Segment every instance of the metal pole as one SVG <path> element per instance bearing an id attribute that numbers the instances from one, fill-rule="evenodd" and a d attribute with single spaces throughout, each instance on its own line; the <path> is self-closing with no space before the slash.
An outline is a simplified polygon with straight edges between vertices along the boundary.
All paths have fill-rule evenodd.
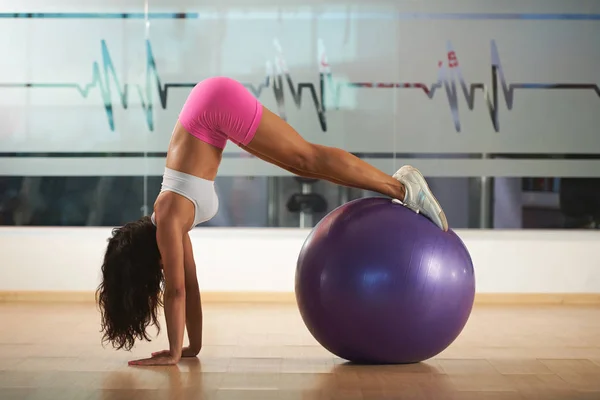
<path id="1" fill-rule="evenodd" d="M 489 200 L 489 192 L 488 188 L 490 185 L 490 178 L 483 176 L 479 178 L 480 180 L 480 191 L 479 220 L 479 229 L 490 229 L 489 222 L 490 211 Z"/>
<path id="2" fill-rule="evenodd" d="M 338 190 L 339 190 L 339 205 L 342 205 L 348 202 L 349 196 L 349 188 L 342 186 L 340 186 Z"/>
<path id="3" fill-rule="evenodd" d="M 268 220 L 267 222 L 267 226 L 272 227 L 277 227 L 279 222 L 278 213 L 279 215 L 278 194 L 278 184 L 277 177 L 267 177 L 267 216 Z"/>
<path id="4" fill-rule="evenodd" d="M 493 229 L 493 189 L 494 181 L 493 177 L 483 176 L 479 178 L 480 182 L 480 194 L 479 199 L 480 204 L 479 211 L 480 209 L 479 218 L 479 229 Z M 488 154 L 483 154 L 484 159 L 488 158 Z"/>
<path id="5" fill-rule="evenodd" d="M 303 228 L 312 227 L 312 223 L 313 219 L 311 214 L 303 211 L 300 211 L 299 221 L 300 227 L 301 228 Z M 301 188 L 301 189 L 302 194 L 308 194 L 312 193 L 312 188 L 311 184 L 306 183 L 302 183 Z"/>

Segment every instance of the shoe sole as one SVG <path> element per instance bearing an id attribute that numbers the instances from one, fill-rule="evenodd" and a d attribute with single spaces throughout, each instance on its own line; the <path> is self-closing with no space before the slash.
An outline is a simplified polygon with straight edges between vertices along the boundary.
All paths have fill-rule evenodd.
<path id="1" fill-rule="evenodd" d="M 420 171 L 416 168 L 407 164 L 404 168 L 412 172 L 416 172 L 417 178 L 419 182 L 418 182 L 421 186 L 429 198 L 433 199 L 434 204 L 436 208 L 437 215 L 440 219 L 442 223 L 442 229 L 447 232 L 449 228 L 446 216 L 439 202 L 432 192 L 426 180 Z"/>

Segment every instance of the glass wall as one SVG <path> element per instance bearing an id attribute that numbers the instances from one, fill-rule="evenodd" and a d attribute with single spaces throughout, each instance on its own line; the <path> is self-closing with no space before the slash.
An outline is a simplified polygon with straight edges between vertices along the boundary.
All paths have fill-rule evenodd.
<path id="1" fill-rule="evenodd" d="M 573 5 L 536 1 L 508 7 L 488 1 L 429 2 L 368 5 L 287 1 L 242 7 L 228 0 L 211 7 L 183 1 L 104 1 L 74 10 L 73 2 L 26 0 L 0 7 L 0 225 L 39 226 L 115 226 L 148 214 L 159 191 L 168 142 L 179 112 L 191 88 L 203 78 L 222 74 L 239 80 L 270 109 L 288 121 L 308 141 L 346 149 L 391 175 L 406 162 L 421 168 L 443 206 L 453 228 L 538 229 L 587 229 L 600 227 L 600 88 L 598 79 L 600 23 L 600 4 L 589 0 Z M 249 155 L 231 143 L 227 146 L 216 183 L 220 201 L 219 214 L 205 226 L 256 227 L 310 227 L 336 206 L 353 199 L 378 194 L 298 178 Z"/>

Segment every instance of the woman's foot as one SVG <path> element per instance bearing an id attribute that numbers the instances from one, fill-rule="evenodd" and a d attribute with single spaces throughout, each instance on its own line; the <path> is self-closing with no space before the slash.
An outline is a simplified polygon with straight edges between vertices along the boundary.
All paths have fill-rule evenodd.
<path id="1" fill-rule="evenodd" d="M 439 203 L 431 191 L 425 179 L 419 170 L 409 165 L 404 165 L 392 176 L 405 186 L 406 193 L 405 198 L 401 201 L 397 199 L 392 200 L 409 208 L 418 213 L 420 213 L 427 217 L 444 231 L 448 231 L 448 225 L 446 216 Z"/>

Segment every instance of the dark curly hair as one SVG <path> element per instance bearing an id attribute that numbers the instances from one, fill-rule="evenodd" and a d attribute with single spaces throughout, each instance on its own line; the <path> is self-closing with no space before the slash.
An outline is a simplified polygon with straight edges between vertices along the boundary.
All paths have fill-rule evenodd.
<path id="1" fill-rule="evenodd" d="M 103 332 L 102 343 L 110 342 L 114 348 L 131 350 L 136 339 L 151 341 L 145 329 L 152 323 L 160 331 L 157 313 L 158 306 L 162 306 L 161 295 L 164 283 L 160 254 L 156 238 L 156 229 L 149 216 L 147 216 L 114 229 L 108 243 L 101 269 L 102 280 L 96 291 L 96 298 L 101 314 L 101 332 Z"/>

